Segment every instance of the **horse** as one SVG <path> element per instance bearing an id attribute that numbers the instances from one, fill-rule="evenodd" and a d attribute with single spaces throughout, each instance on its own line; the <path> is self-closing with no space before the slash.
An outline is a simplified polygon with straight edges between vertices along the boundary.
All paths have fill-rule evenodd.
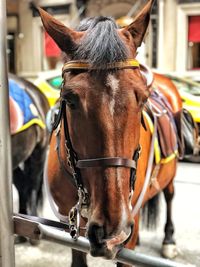
<path id="1" fill-rule="evenodd" d="M 45 125 L 45 121 L 46 115 L 50 107 L 46 98 L 35 85 L 30 82 L 13 74 L 9 74 L 9 80 L 13 81 L 21 88 L 15 87 L 21 90 L 25 90 L 33 101 L 33 104 L 37 110 L 40 119 L 44 127 L 40 127 L 37 123 L 30 124 L 30 127 L 20 128 L 19 131 L 14 131 L 16 122 L 20 121 L 21 113 L 17 113 L 11 97 L 10 102 L 10 110 L 11 132 L 12 161 L 13 175 L 13 182 L 19 193 L 19 213 L 37 216 L 37 210 L 39 199 L 41 199 L 42 193 L 43 175 L 43 171 L 47 148 L 48 146 L 48 134 Z M 18 237 L 15 242 L 20 242 L 25 241 L 24 237 Z"/>
<path id="2" fill-rule="evenodd" d="M 151 151 L 152 135 L 147 117 L 143 115 L 143 109 L 151 92 L 152 77 L 148 69 L 138 63 L 136 59 L 137 49 L 141 44 L 148 27 L 153 0 L 149 0 L 131 24 L 119 30 L 114 20 L 109 17 L 99 17 L 87 19 L 76 31 L 66 26 L 39 7 L 37 7 L 45 29 L 66 55 L 62 72 L 63 82 L 60 94 L 60 107 L 59 112 L 55 117 L 45 171 L 48 186 L 61 218 L 68 220 L 71 235 L 75 240 L 79 235 L 86 235 L 90 243 L 90 254 L 95 257 L 101 256 L 109 259 L 113 259 L 121 247 L 134 248 L 137 242 L 139 227 L 139 209 L 133 212 L 142 191 Z M 171 209 L 174 192 L 173 180 L 175 176 L 177 164 L 176 154 L 164 164 L 160 164 L 156 180 L 158 186 L 149 185 L 143 197 L 140 207 L 163 190 L 167 206 L 167 216 L 162 253 L 167 257 L 174 257 L 176 253 L 176 246 L 173 236 L 174 228 L 171 213 Z M 86 255 L 81 252 L 72 250 L 72 267 L 87 266 Z M 117 267 L 126 265 L 117 262 Z"/>
<path id="3" fill-rule="evenodd" d="M 198 126 L 192 117 L 189 111 L 183 109 L 182 100 L 177 88 L 171 80 L 167 77 L 161 74 L 154 72 L 154 79 L 153 86 L 158 87 L 160 91 L 164 94 L 170 104 L 173 112 L 173 116 L 175 120 L 177 131 L 178 138 L 179 142 L 179 159 L 185 159 L 190 156 L 198 155 L 200 150 L 199 143 L 199 135 Z"/>

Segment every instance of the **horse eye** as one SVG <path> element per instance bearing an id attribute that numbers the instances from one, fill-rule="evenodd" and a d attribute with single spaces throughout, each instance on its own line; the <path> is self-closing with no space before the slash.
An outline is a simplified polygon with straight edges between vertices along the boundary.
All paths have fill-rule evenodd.
<path id="1" fill-rule="evenodd" d="M 73 110 L 77 108 L 79 103 L 79 96 L 77 94 L 70 92 L 68 94 L 67 92 L 64 96 L 63 94 L 63 98 L 66 102 L 66 103 L 69 107 L 69 108 Z"/>

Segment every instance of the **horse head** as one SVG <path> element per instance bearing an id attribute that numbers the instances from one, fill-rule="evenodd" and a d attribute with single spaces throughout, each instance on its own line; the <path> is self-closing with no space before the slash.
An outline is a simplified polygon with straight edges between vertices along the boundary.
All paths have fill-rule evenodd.
<path id="1" fill-rule="evenodd" d="M 63 86 L 61 92 L 61 101 L 63 106 L 64 122 L 61 127 L 66 134 L 66 139 L 70 138 L 72 154 L 76 154 L 75 167 L 79 173 L 80 182 L 89 198 L 86 216 L 88 220 L 87 234 L 91 245 L 91 255 L 96 256 L 104 256 L 109 258 L 114 256 L 118 247 L 128 239 L 134 227 L 134 223 L 132 215 L 131 199 L 139 149 L 140 127 L 142 115 L 142 108 L 149 95 L 149 86 L 151 82 L 148 77 L 148 70 L 135 60 L 137 49 L 141 44 L 148 26 L 153 0 L 149 0 L 132 24 L 119 30 L 114 20 L 108 17 L 101 17 L 85 20 L 76 31 L 65 26 L 43 10 L 39 10 L 45 29 L 65 54 L 65 63 L 63 69 Z"/>

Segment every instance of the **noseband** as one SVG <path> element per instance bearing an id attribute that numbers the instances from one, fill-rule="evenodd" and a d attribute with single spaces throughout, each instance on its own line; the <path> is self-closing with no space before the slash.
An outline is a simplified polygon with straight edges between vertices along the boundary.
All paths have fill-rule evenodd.
<path id="1" fill-rule="evenodd" d="M 53 130 L 57 130 L 57 149 L 59 161 L 62 169 L 69 174 L 71 178 L 71 182 L 75 185 L 78 191 L 79 200 L 76 206 L 71 209 L 69 216 L 69 222 L 71 219 L 71 224 L 76 231 L 78 227 L 74 222 L 74 215 L 76 212 L 76 215 L 81 212 L 82 206 L 88 206 L 88 201 L 89 197 L 87 191 L 84 187 L 81 175 L 80 169 L 89 168 L 94 168 L 123 167 L 131 169 L 130 180 L 130 192 L 134 187 L 136 177 L 137 162 L 139 158 L 141 147 L 140 149 L 140 144 L 133 154 L 132 159 L 129 159 L 121 157 L 108 157 L 88 159 L 79 159 L 73 147 L 70 136 L 67 117 L 66 110 L 66 102 L 61 96 L 60 103 L 60 109 L 53 126 Z M 94 67 L 87 62 L 83 61 L 70 61 L 66 63 L 63 67 L 62 72 L 62 76 L 64 76 L 64 73 L 75 70 L 79 70 L 88 71 L 92 70 L 115 69 L 132 69 L 139 68 L 140 66 L 138 61 L 134 59 L 129 59 L 129 60 L 107 64 L 105 68 Z M 60 132 L 58 129 L 62 121 L 64 125 L 65 147 L 66 154 L 67 158 L 67 163 L 70 168 L 71 174 L 67 169 L 64 163 L 61 158 L 60 151 L 60 138 L 58 133 Z"/>

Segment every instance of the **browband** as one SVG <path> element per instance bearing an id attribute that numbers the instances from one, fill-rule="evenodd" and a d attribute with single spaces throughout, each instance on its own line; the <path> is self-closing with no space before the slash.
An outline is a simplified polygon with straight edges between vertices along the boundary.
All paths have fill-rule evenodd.
<path id="1" fill-rule="evenodd" d="M 63 74 L 68 71 L 73 70 L 79 69 L 86 70 L 96 70 L 111 69 L 115 69 L 134 68 L 139 68 L 140 66 L 139 62 L 135 59 L 129 59 L 125 61 L 123 61 L 110 63 L 106 64 L 106 68 L 105 66 L 94 66 L 86 61 L 70 61 L 64 64 L 62 71 Z"/>

